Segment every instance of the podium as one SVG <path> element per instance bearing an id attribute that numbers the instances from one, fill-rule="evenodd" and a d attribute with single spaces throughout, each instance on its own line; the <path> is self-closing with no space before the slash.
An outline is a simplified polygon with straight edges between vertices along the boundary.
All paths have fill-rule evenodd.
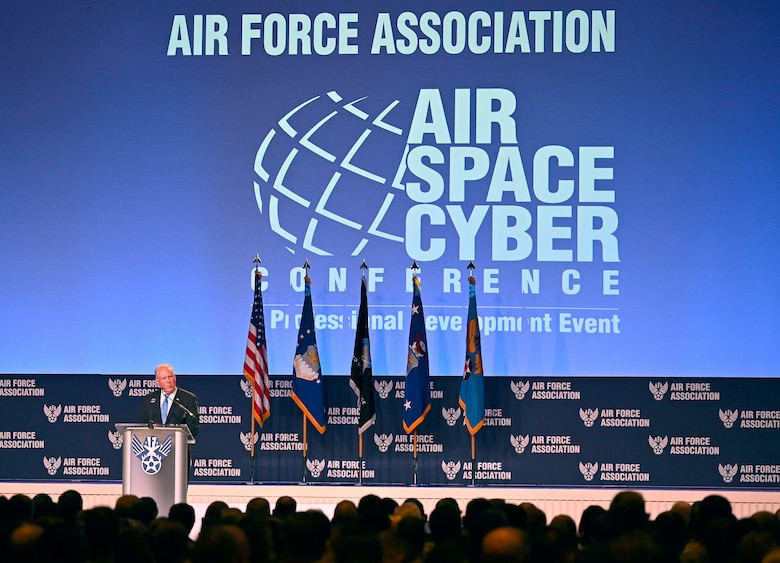
<path id="1" fill-rule="evenodd" d="M 172 505 L 186 501 L 189 469 L 189 444 L 194 444 L 195 440 L 186 424 L 149 426 L 136 423 L 116 423 L 115 428 L 123 435 L 122 494 L 131 494 L 139 497 L 152 497 L 157 504 L 159 514 L 166 515 Z"/>

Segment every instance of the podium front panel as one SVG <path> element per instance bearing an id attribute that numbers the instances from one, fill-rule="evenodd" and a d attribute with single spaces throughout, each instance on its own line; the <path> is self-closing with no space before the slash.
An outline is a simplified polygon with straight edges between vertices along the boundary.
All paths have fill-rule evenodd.
<path id="1" fill-rule="evenodd" d="M 178 428 L 163 428 L 131 427 L 124 430 L 123 473 L 123 494 L 131 494 L 139 497 L 151 497 L 156 501 L 159 514 L 167 514 L 170 507 L 174 504 L 186 502 L 188 474 L 188 449 L 186 433 Z"/>

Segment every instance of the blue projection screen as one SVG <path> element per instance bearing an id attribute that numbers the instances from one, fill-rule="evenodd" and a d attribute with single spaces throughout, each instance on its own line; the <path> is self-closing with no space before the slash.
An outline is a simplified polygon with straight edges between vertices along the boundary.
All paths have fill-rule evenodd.
<path id="1" fill-rule="evenodd" d="M 0 180 L 2 184 L 1 373 L 148 373 L 163 360 L 190 374 L 241 374 L 251 309 L 253 257 L 261 256 L 270 372 L 291 374 L 303 294 L 304 263 L 308 260 L 320 358 L 324 375 L 349 374 L 363 262 L 367 262 L 374 375 L 405 374 L 414 261 L 419 266 L 432 375 L 462 375 L 470 261 L 474 265 L 486 376 L 776 377 L 778 373 L 780 158 L 780 4 L 773 2 L 440 1 L 402 2 L 86 2 L 4 2 L 0 22 Z"/>

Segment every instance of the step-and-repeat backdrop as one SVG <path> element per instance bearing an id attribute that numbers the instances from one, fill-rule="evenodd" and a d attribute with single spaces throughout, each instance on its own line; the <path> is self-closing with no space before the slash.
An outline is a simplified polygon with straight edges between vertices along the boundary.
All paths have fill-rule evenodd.
<path id="1" fill-rule="evenodd" d="M 710 379 L 582 377 L 568 378 L 495 377 L 485 379 L 485 426 L 475 435 L 474 450 L 458 402 L 460 377 L 434 377 L 431 381 L 431 410 L 414 436 L 402 430 L 404 377 L 376 377 L 373 382 L 376 395 L 377 421 L 361 439 L 357 431 L 356 397 L 346 376 L 325 377 L 326 431 L 322 434 L 304 426 L 301 412 L 291 399 L 291 377 L 272 377 L 271 417 L 252 433 L 250 390 L 242 376 L 180 376 L 179 384 L 200 396 L 201 431 L 192 450 L 191 482 L 355 483 L 378 484 L 588 486 L 775 489 L 780 481 L 780 453 L 776 447 L 780 431 L 780 379 L 714 378 Z M 0 480 L 121 481 L 123 436 L 114 429 L 117 423 L 137 422 L 141 397 L 156 387 L 153 378 L 142 376 L 63 375 L 57 376 L 0 375 Z M 254 440 L 254 468 L 251 453 Z"/>

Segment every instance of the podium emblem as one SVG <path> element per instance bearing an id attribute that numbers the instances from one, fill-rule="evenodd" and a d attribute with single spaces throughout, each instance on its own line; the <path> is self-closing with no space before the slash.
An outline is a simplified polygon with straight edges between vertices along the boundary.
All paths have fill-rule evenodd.
<path id="1" fill-rule="evenodd" d="M 173 444 L 170 434 L 161 444 L 156 436 L 148 436 L 143 443 L 133 434 L 132 441 L 132 450 L 134 455 L 141 461 L 141 465 L 144 472 L 150 475 L 157 474 L 161 469 L 163 460 L 170 454 Z"/>

